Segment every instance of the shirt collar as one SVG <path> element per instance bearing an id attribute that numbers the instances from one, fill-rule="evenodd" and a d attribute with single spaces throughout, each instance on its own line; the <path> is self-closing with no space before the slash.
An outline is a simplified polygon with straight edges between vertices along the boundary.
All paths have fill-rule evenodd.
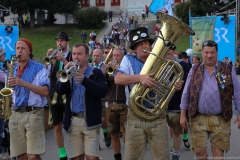
<path id="1" fill-rule="evenodd" d="M 218 69 L 219 63 L 218 65 L 219 61 L 218 60 L 214 67 L 214 69 Z M 204 63 L 203 61 L 202 64 L 205 69 Z"/>
<path id="2" fill-rule="evenodd" d="M 65 59 L 68 55 L 70 53 L 68 52 L 70 51 L 66 51 L 63 55 Z"/>

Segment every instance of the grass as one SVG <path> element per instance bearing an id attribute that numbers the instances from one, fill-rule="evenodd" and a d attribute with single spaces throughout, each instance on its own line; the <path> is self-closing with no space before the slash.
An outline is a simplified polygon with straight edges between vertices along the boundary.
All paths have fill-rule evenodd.
<path id="1" fill-rule="evenodd" d="M 43 57 L 46 55 L 47 51 L 49 48 L 53 48 L 55 49 L 57 48 L 55 39 L 57 35 L 60 31 L 64 31 L 64 32 L 68 33 L 69 37 L 72 38 L 70 42 L 70 51 L 71 49 L 73 44 L 78 43 L 76 42 L 81 42 L 81 34 L 83 30 L 78 29 L 76 24 L 69 24 L 67 25 L 54 25 L 46 27 L 45 27 L 23 28 L 23 32 L 21 34 L 20 38 L 24 38 L 23 37 L 28 39 L 32 42 L 33 46 L 33 51 L 34 59 L 40 62 L 41 62 Z M 89 35 L 92 30 L 92 29 L 90 30 L 85 30 L 85 31 L 87 34 L 87 38 L 86 42 L 90 41 L 89 40 Z M 100 31 L 99 29 L 93 29 L 94 31 L 97 35 Z"/>
<path id="2" fill-rule="evenodd" d="M 42 58 L 46 55 L 46 53 L 49 48 L 53 48 L 56 49 L 56 43 L 55 39 L 58 33 L 61 31 L 67 32 L 70 38 L 73 38 L 70 42 L 70 51 L 71 49 L 73 44 L 77 42 L 81 42 L 81 37 L 80 35 L 82 31 L 82 28 L 81 30 L 77 28 L 77 25 L 73 24 L 68 24 L 66 25 L 54 25 L 46 27 L 45 27 L 23 28 L 23 32 L 22 32 L 20 37 L 23 38 L 27 38 L 32 42 L 33 46 L 33 51 L 34 59 L 40 62 L 42 62 Z M 185 50 L 189 48 L 189 36 L 184 36 L 175 43 L 177 47 L 176 51 L 180 52 L 183 51 L 187 51 Z M 89 40 L 89 35 L 92 30 L 92 29 L 88 29 L 90 30 L 85 30 L 87 34 L 87 38 L 86 42 L 90 41 Z M 97 35 L 100 31 L 100 29 L 93 29 Z"/>

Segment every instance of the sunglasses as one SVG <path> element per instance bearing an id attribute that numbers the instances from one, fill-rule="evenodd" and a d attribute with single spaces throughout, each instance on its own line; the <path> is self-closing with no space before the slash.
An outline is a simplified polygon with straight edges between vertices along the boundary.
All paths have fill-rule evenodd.
<path id="1" fill-rule="evenodd" d="M 208 46 L 217 46 L 217 43 L 213 41 L 207 41 L 203 43 L 203 47 Z"/>
<path id="2" fill-rule="evenodd" d="M 202 46 L 203 49 L 205 46 L 213 47 L 213 45 L 216 49 L 217 50 L 218 50 L 218 46 L 216 42 L 214 41 L 205 41 Z"/>

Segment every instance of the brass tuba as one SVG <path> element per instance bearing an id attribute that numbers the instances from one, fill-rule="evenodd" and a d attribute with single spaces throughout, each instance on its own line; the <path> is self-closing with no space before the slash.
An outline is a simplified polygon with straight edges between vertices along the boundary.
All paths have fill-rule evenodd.
<path id="1" fill-rule="evenodd" d="M 153 78 L 158 82 L 155 88 L 146 87 L 139 83 L 135 84 L 131 91 L 129 99 L 129 106 L 132 111 L 135 115 L 141 119 L 148 121 L 152 121 L 160 117 L 160 116 L 165 110 L 168 104 L 175 92 L 174 83 L 182 79 L 184 73 L 181 65 L 174 61 L 170 60 L 165 60 L 165 57 L 169 50 L 170 49 L 174 50 L 176 46 L 172 43 L 174 43 L 181 37 L 185 35 L 194 35 L 195 33 L 189 26 L 177 19 L 167 14 L 161 12 L 157 12 L 158 17 L 162 20 L 162 27 L 160 31 L 157 39 L 154 46 L 147 59 L 140 73 L 142 75 L 147 74 L 154 73 Z M 148 107 L 145 106 L 148 105 Z"/>
<path id="2" fill-rule="evenodd" d="M 6 119 L 7 121 L 10 117 L 12 111 L 11 110 L 12 102 L 12 98 L 13 88 L 11 88 L 7 82 L 6 80 L 5 87 L 6 88 L 1 89 L 0 94 L 1 94 L 3 98 L 0 100 L 2 104 L 1 103 L 0 112 L 0 117 Z M 17 60 L 21 55 L 18 55 L 17 57 L 14 55 L 12 55 L 11 60 L 10 66 L 8 74 L 8 77 L 12 77 L 14 73 L 14 65 Z"/>

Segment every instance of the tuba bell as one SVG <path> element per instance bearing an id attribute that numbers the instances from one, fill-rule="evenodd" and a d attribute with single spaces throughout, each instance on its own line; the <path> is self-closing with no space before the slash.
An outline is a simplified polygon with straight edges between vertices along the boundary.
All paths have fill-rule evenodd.
<path id="1" fill-rule="evenodd" d="M 59 81 L 64 83 L 65 82 L 66 82 L 72 78 L 77 72 L 80 68 L 80 65 L 78 61 L 74 61 L 72 64 L 72 66 L 67 69 L 58 71 L 56 75 L 56 76 L 58 80 Z"/>
<path id="2" fill-rule="evenodd" d="M 160 117 L 165 110 L 168 104 L 175 92 L 174 83 L 182 79 L 184 73 L 181 65 L 174 61 L 170 60 L 165 60 L 165 57 L 169 50 L 170 49 L 174 50 L 176 46 L 172 43 L 174 43 L 181 37 L 185 35 L 194 35 L 195 33 L 189 26 L 177 19 L 167 14 L 161 12 L 157 12 L 158 17 L 161 19 L 163 24 L 157 39 L 153 48 L 151 52 L 144 50 L 144 52 L 148 52 L 150 53 L 139 75 L 154 73 L 153 78 L 158 82 L 155 88 L 146 87 L 139 83 L 135 84 L 131 91 L 129 99 L 129 106 L 131 110 L 135 115 L 141 119 L 148 121 L 152 121 Z"/>
<path id="3" fill-rule="evenodd" d="M 12 89 L 8 83 L 7 84 L 7 79 L 5 85 L 5 86 L 2 90 L 1 88 L 0 94 L 1 94 L 3 98 L 0 100 L 1 104 L 0 111 L 0 117 L 5 119 L 7 120 L 9 119 L 12 112 L 11 108 L 12 104 L 12 99 L 13 87 Z M 14 64 L 15 64 L 17 60 L 21 55 L 18 55 L 17 57 L 14 55 L 12 55 L 11 60 L 10 67 L 8 71 L 8 77 L 12 77 L 14 73 Z"/>
<path id="4" fill-rule="evenodd" d="M 48 64 L 53 63 L 53 65 L 56 61 L 53 57 L 56 53 L 60 51 L 61 53 L 62 51 L 62 50 L 60 46 L 59 45 L 57 49 L 56 49 L 48 56 L 43 57 L 43 63 L 46 65 L 50 65 Z"/>

